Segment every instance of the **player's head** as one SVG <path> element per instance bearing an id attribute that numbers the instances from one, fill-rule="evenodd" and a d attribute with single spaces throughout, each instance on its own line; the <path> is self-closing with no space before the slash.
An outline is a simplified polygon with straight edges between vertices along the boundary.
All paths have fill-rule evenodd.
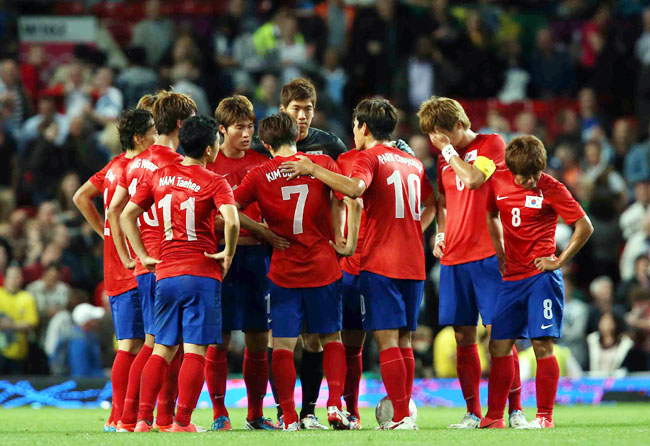
<path id="1" fill-rule="evenodd" d="M 258 127 L 258 135 L 265 147 L 270 151 L 273 156 L 283 146 L 295 146 L 298 133 L 298 127 L 296 122 L 288 113 L 280 112 L 267 117 L 260 121 Z"/>
<path id="2" fill-rule="evenodd" d="M 515 183 L 529 190 L 535 189 L 543 171 L 546 167 L 547 157 L 546 151 L 543 144 L 537 137 L 530 135 L 524 135 L 513 138 L 506 148 L 505 153 L 505 161 L 508 168 L 515 177 Z"/>
<path id="3" fill-rule="evenodd" d="M 203 116 L 194 116 L 185 120 L 179 132 L 179 139 L 186 156 L 198 160 L 203 160 L 207 163 L 214 162 L 219 150 L 219 145 L 218 126 L 215 120 L 211 118 Z"/>
<path id="4" fill-rule="evenodd" d="M 398 121 L 397 110 L 388 100 L 381 98 L 363 99 L 355 108 L 353 112 L 353 131 L 355 143 L 357 150 L 364 150 L 368 138 L 372 138 L 376 141 L 387 141 L 391 140 Z"/>
<path id="5" fill-rule="evenodd" d="M 430 135 L 438 133 L 448 136 L 452 145 L 456 146 L 461 139 L 464 132 L 471 128 L 471 123 L 459 101 L 450 98 L 434 96 L 422 103 L 418 112 L 419 122 L 420 128 L 423 133 Z"/>
<path id="6" fill-rule="evenodd" d="M 194 100 L 190 96 L 180 93 L 165 91 L 161 91 L 156 95 L 156 99 L 152 106 L 152 113 L 154 117 L 156 128 L 160 135 L 170 135 L 182 125 L 183 121 L 197 114 L 197 106 Z"/>
<path id="7" fill-rule="evenodd" d="M 219 125 L 219 131 L 224 137 L 224 144 L 233 149 L 240 151 L 244 151 L 250 148 L 252 139 L 254 132 L 255 115 L 253 105 L 247 97 L 240 95 L 236 95 L 226 98 L 221 101 L 215 111 L 215 118 Z"/>
<path id="8" fill-rule="evenodd" d="M 281 92 L 280 111 L 288 113 L 297 122 L 299 131 L 299 139 L 303 139 L 307 136 L 310 125 L 314 116 L 317 98 L 316 90 L 313 84 L 310 80 L 303 78 L 296 78 L 283 86 Z"/>
<path id="9" fill-rule="evenodd" d="M 120 114 L 118 121 L 118 129 L 122 151 L 138 149 L 143 150 L 153 144 L 157 134 L 152 114 L 148 111 L 143 109 L 127 109 Z"/>
<path id="10" fill-rule="evenodd" d="M 153 94 L 146 94 L 140 98 L 136 106 L 137 109 L 142 109 L 147 110 L 151 112 L 152 110 L 153 104 L 156 100 L 157 99 L 157 95 Z"/>

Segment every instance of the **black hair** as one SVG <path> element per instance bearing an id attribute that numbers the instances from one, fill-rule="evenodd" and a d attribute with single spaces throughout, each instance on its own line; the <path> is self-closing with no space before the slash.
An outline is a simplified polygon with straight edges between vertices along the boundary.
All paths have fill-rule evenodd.
<path id="1" fill-rule="evenodd" d="M 214 146 L 218 131 L 218 126 L 216 121 L 211 118 L 203 116 L 195 116 L 184 120 L 179 132 L 180 143 L 186 156 L 196 159 L 200 159 L 203 155 L 207 146 Z"/>
<path id="2" fill-rule="evenodd" d="M 375 98 L 371 99 L 364 99 L 354 108 L 353 121 L 356 117 L 359 128 L 365 123 L 369 131 L 377 141 L 391 140 L 398 121 L 397 110 L 388 100 L 381 98 Z"/>
<path id="3" fill-rule="evenodd" d="M 127 109 L 120 114 L 118 122 L 118 129 L 122 151 L 130 150 L 135 148 L 134 136 L 144 136 L 154 124 L 153 116 L 149 111 L 142 109 Z"/>
<path id="4" fill-rule="evenodd" d="M 283 145 L 295 145 L 298 134 L 298 127 L 296 122 L 291 116 L 284 112 L 280 112 L 267 117 L 260 121 L 258 127 L 258 136 L 264 143 L 270 145 L 273 150 L 277 150 Z"/>

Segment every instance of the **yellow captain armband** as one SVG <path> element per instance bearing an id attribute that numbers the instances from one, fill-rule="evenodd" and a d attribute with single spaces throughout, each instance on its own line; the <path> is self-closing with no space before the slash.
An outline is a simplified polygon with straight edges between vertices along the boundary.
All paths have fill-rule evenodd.
<path id="1" fill-rule="evenodd" d="M 479 169 L 484 175 L 486 180 L 490 178 L 492 174 L 496 171 L 496 166 L 494 162 L 488 158 L 483 156 L 478 156 L 475 161 L 473 165 Z"/>

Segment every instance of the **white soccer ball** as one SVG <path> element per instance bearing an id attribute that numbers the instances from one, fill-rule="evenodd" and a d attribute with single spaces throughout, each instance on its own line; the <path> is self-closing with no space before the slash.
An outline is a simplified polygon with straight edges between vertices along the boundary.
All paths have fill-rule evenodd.
<path id="1" fill-rule="evenodd" d="M 386 422 L 392 420 L 394 413 L 394 409 L 391 401 L 388 396 L 386 396 L 380 400 L 376 407 L 375 412 L 377 421 L 380 426 Z M 413 420 L 415 422 L 417 418 L 417 408 L 412 398 L 409 402 L 409 415 Z"/>

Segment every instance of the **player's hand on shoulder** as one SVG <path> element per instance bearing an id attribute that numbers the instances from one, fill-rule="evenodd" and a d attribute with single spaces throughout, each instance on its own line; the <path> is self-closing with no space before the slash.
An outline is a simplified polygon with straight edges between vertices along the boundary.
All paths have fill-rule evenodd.
<path id="1" fill-rule="evenodd" d="M 135 269 L 136 263 L 137 262 L 133 259 L 129 259 L 128 261 L 124 262 L 123 263 L 124 268 L 131 270 Z"/>
<path id="2" fill-rule="evenodd" d="M 434 246 L 433 253 L 436 258 L 441 258 L 444 254 L 445 245 L 444 238 L 444 232 L 440 233 L 437 233 L 434 238 Z"/>
<path id="3" fill-rule="evenodd" d="M 297 155 L 298 161 L 286 161 L 280 165 L 280 171 L 286 174 L 290 174 L 288 179 L 290 180 L 302 175 L 311 175 L 313 171 L 314 163 L 307 157 L 303 155 Z"/>
<path id="4" fill-rule="evenodd" d="M 559 269 L 561 266 L 559 260 L 552 256 L 550 257 L 540 257 L 535 259 L 534 262 L 535 267 L 540 271 L 544 272 L 545 271 L 553 271 Z"/>
<path id="5" fill-rule="evenodd" d="M 336 243 L 330 240 L 329 243 L 339 255 L 344 256 L 350 256 L 354 254 L 355 250 L 351 247 L 347 246 L 347 240 L 345 239 L 340 239 L 340 240 L 336 242 Z"/>
<path id="6" fill-rule="evenodd" d="M 225 250 L 217 253 L 210 253 L 204 252 L 204 255 L 215 260 L 219 263 L 221 270 L 222 278 L 225 278 L 231 265 L 234 256 L 227 256 Z"/>
<path id="7" fill-rule="evenodd" d="M 434 134 L 430 134 L 430 139 L 432 144 L 439 150 L 441 150 L 448 145 L 451 144 L 449 137 L 443 134 L 437 133 L 432 133 Z"/>
<path id="8" fill-rule="evenodd" d="M 141 262 L 143 266 L 152 272 L 155 272 L 155 268 L 157 264 L 161 263 L 161 260 L 157 259 L 154 258 L 150 256 L 145 256 L 147 257 L 141 258 Z"/>

